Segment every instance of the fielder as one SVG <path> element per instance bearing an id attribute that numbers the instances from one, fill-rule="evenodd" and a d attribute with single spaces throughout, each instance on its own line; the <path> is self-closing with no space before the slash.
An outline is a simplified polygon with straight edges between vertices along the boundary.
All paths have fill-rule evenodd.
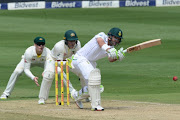
<path id="1" fill-rule="evenodd" d="M 101 105 L 100 87 L 101 83 L 101 77 L 100 70 L 95 67 L 97 66 L 96 61 L 104 57 L 108 57 L 109 61 L 113 62 L 117 60 L 121 61 L 124 57 L 123 48 L 117 51 L 114 47 L 114 46 L 119 45 L 123 36 L 121 29 L 117 28 L 113 28 L 108 32 L 108 36 L 103 32 L 101 32 L 93 37 L 88 43 L 87 43 L 75 54 L 73 60 L 72 58 L 72 63 L 76 72 L 78 71 L 83 77 L 86 86 L 78 92 L 79 91 L 74 91 L 71 93 L 71 97 L 75 100 L 78 107 L 82 109 L 83 107 L 81 100 L 89 97 L 90 95 L 91 103 L 91 110 L 94 111 L 103 111 L 104 109 Z"/>
<path id="2" fill-rule="evenodd" d="M 78 51 L 81 47 L 80 41 L 79 41 L 76 32 L 72 30 L 67 30 L 69 31 L 66 31 L 64 36 L 64 40 L 62 40 L 56 43 L 52 50 L 50 55 L 48 55 L 46 63 L 46 68 L 45 68 L 42 82 L 39 94 L 39 99 L 38 104 L 45 104 L 45 100 L 47 100 L 49 95 L 50 87 L 51 89 L 52 81 L 54 80 L 55 72 L 55 63 L 56 59 L 58 62 L 58 66 L 60 66 L 60 61 L 62 61 L 65 60 L 70 57 Z M 76 91 L 73 87 L 71 83 L 69 81 L 69 86 L 70 94 L 72 91 Z M 66 75 L 67 74 L 63 73 L 64 78 L 63 78 L 65 86 L 66 86 Z M 58 69 L 58 73 L 60 73 L 60 70 L 62 69 Z M 65 65 L 65 61 L 64 61 L 64 65 Z"/>
<path id="3" fill-rule="evenodd" d="M 39 86 L 38 81 L 38 77 L 33 75 L 31 71 L 30 70 L 31 67 L 38 66 L 44 68 L 45 64 L 44 64 L 48 53 L 49 55 L 50 53 L 50 52 L 49 48 L 45 47 L 45 39 L 42 37 L 36 37 L 34 40 L 34 46 L 29 46 L 31 47 L 27 48 L 24 54 L 23 56 L 22 54 L 22 58 L 18 65 L 16 67 L 13 73 L 12 73 L 6 88 L 0 98 L 1 99 L 7 99 L 10 95 L 13 90 L 15 84 L 18 78 L 23 72 L 24 71 L 26 75 L 34 81 L 37 86 Z"/>

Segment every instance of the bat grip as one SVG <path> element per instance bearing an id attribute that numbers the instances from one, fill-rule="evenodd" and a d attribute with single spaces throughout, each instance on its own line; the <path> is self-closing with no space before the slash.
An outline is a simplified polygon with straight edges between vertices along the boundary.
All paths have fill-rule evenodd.
<path id="1" fill-rule="evenodd" d="M 124 53 L 128 52 L 127 51 L 127 49 L 123 50 Z"/>

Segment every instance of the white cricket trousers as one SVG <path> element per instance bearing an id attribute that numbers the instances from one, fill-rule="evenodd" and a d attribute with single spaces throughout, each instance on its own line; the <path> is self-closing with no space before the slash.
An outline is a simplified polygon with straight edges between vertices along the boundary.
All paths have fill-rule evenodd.
<path id="1" fill-rule="evenodd" d="M 72 64 L 73 64 L 75 68 L 74 67 L 74 71 L 76 71 L 76 75 L 77 74 L 83 77 L 85 84 L 85 86 L 88 86 L 88 82 L 89 76 L 91 71 L 95 69 L 97 64 L 95 63 L 97 62 L 91 62 L 88 60 L 83 56 L 81 56 L 77 54 L 75 54 L 74 59 L 72 62 Z"/>
<path id="2" fill-rule="evenodd" d="M 10 96 L 10 95 L 14 88 L 16 82 L 19 76 L 23 73 L 24 69 L 24 59 L 21 59 L 21 60 L 18 64 L 13 72 L 10 77 L 7 85 L 6 88 L 3 93 L 8 96 Z"/>

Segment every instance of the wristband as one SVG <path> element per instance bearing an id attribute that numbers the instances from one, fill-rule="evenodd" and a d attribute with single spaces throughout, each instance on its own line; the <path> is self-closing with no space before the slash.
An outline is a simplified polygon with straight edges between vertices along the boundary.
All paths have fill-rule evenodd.
<path id="1" fill-rule="evenodd" d="M 110 48 L 111 47 L 106 44 L 104 44 L 101 48 L 101 49 L 106 51 L 109 47 Z"/>

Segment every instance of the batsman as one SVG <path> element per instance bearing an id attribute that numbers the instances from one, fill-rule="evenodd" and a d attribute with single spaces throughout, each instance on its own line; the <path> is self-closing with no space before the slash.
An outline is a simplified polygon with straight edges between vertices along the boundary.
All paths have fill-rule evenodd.
<path id="1" fill-rule="evenodd" d="M 76 71 L 80 72 L 78 74 L 82 75 L 86 86 L 85 85 L 82 93 L 82 90 L 78 91 L 72 91 L 71 96 L 75 101 L 78 107 L 82 109 L 83 105 L 81 100 L 84 99 L 88 98 L 90 95 L 91 103 L 91 110 L 94 111 L 103 111 L 104 109 L 101 105 L 101 98 L 100 93 L 101 93 L 100 89 L 101 81 L 101 77 L 100 70 L 95 66 L 97 66 L 96 61 L 105 57 L 108 57 L 109 62 L 121 61 L 124 57 L 123 47 L 118 50 L 117 50 L 113 47 L 116 46 L 120 44 L 122 39 L 123 39 L 123 34 L 121 29 L 117 28 L 111 28 L 107 35 L 103 32 L 101 32 L 93 37 L 90 41 L 83 46 L 74 56 L 72 63 L 74 67 L 75 71 Z"/>

